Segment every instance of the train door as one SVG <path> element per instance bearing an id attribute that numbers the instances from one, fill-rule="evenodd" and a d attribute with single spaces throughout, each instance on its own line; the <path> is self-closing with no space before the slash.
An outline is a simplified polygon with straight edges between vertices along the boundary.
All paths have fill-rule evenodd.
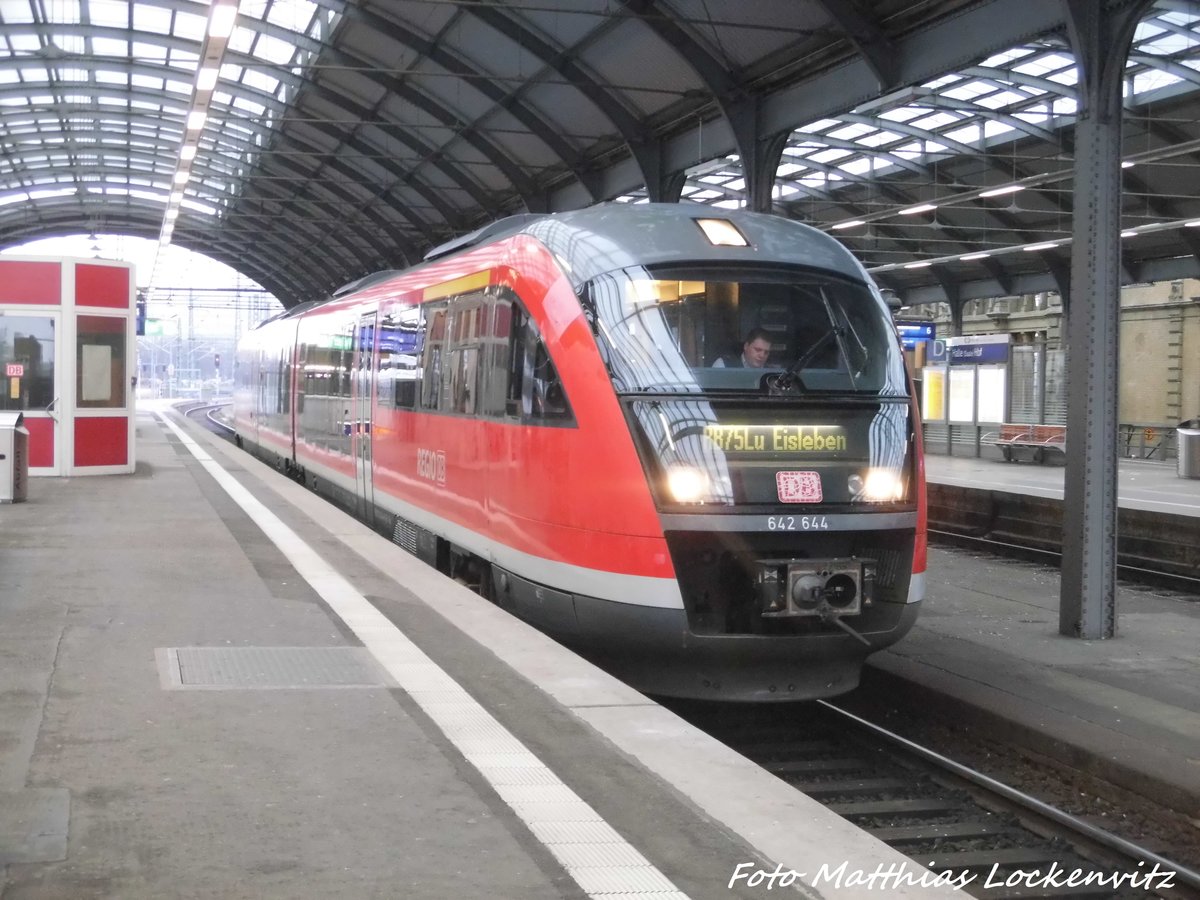
<path id="1" fill-rule="evenodd" d="M 62 475 L 66 464 L 63 447 L 67 440 L 58 410 L 62 389 L 62 365 L 56 365 L 56 357 L 68 344 L 61 340 L 62 316 L 58 313 L 31 312 L 26 308 L 12 311 L 0 310 L 0 358 L 5 370 L 0 410 L 22 411 L 29 436 L 29 466 L 31 475 Z"/>
<path id="2" fill-rule="evenodd" d="M 352 439 L 351 452 L 355 461 L 359 513 L 365 515 L 370 523 L 373 518 L 373 484 L 372 411 L 376 348 L 376 312 L 360 316 L 354 335 L 352 366 L 352 414 L 350 418 Z"/>

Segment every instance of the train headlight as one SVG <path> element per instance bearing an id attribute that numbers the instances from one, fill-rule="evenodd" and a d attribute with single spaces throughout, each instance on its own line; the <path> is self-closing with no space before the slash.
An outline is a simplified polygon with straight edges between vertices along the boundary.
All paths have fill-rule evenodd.
<path id="1" fill-rule="evenodd" d="M 681 503 L 697 503 L 702 502 L 708 498 L 709 490 L 709 480 L 707 476 L 702 470 L 688 466 L 674 466 L 667 471 L 667 484 L 669 492 L 675 501 Z"/>
<path id="2" fill-rule="evenodd" d="M 854 498 L 874 502 L 888 502 L 902 500 L 905 494 L 905 486 L 899 470 L 888 468 L 870 468 L 864 475 L 854 474 L 848 480 L 848 488 Z"/>

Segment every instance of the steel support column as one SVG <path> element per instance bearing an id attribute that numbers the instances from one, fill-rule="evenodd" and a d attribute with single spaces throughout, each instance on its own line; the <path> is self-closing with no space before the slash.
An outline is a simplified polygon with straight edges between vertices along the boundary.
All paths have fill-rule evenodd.
<path id="1" fill-rule="evenodd" d="M 1115 601 L 1117 514 L 1117 366 L 1120 287 L 1120 207 L 1121 79 L 1134 27 L 1150 4 L 1147 0 L 1114 5 L 1094 0 L 1066 0 L 1069 29 L 1078 68 L 1079 109 L 1076 127 L 1075 196 L 1067 352 L 1068 448 L 1065 483 L 1059 633 L 1089 639 L 1112 638 L 1116 629 Z"/>
<path id="2" fill-rule="evenodd" d="M 953 299 L 947 294 L 947 300 L 950 312 L 950 336 L 962 336 L 963 332 L 964 309 L 966 301 L 961 298 L 961 289 Z"/>

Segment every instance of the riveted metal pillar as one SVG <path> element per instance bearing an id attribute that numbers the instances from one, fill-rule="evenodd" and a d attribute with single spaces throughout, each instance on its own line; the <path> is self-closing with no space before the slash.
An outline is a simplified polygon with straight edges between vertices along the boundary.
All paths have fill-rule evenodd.
<path id="1" fill-rule="evenodd" d="M 776 175 L 790 132 L 763 136 L 759 121 L 760 101 L 741 97 L 737 102 L 729 101 L 722 105 L 730 124 L 739 153 L 746 185 L 747 208 L 753 211 L 771 213 L 773 208 L 773 191 Z"/>
<path id="2" fill-rule="evenodd" d="M 687 174 L 681 171 L 671 172 L 664 168 L 665 150 L 661 141 L 647 141 L 642 143 L 630 145 L 646 179 L 645 185 L 648 199 L 652 202 L 675 203 L 680 201 Z"/>
<path id="3" fill-rule="evenodd" d="M 960 295 L 952 298 L 948 296 L 948 303 L 950 315 L 950 336 L 961 336 L 963 332 L 964 309 L 967 301 L 961 299 Z"/>
<path id="4" fill-rule="evenodd" d="M 1147 0 L 1123 4 L 1081 0 L 1066 0 L 1070 34 L 1079 72 L 1079 109 L 1076 127 L 1073 238 L 1068 329 L 1067 428 L 1068 447 L 1064 502 L 1063 545 L 1059 633 L 1089 639 L 1112 638 L 1116 629 L 1115 601 L 1117 514 L 1117 364 L 1120 285 L 1120 206 L 1121 78 L 1134 27 L 1150 4 Z"/>

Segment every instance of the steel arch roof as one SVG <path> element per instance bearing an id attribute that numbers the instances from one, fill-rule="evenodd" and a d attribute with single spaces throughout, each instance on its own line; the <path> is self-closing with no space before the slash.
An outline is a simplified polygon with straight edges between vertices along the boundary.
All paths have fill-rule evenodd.
<path id="1" fill-rule="evenodd" d="M 292 306 L 371 271 L 416 262 L 429 247 L 505 214 L 573 209 L 603 201 L 672 198 L 745 207 L 749 182 L 764 183 L 776 210 L 833 230 L 872 267 L 880 280 L 917 300 L 1010 293 L 1062 269 L 1062 250 L 1021 251 L 1069 234 L 1074 70 L 1060 4 L 1005 0 L 329 0 L 242 0 L 229 41 L 220 44 L 219 79 L 203 90 L 196 74 L 216 46 L 206 35 L 210 4 L 188 0 L 0 0 L 0 247 L 75 230 L 105 230 L 170 239 L 229 264 Z M 1139 29 L 1128 74 L 1127 181 L 1128 273 L 1130 279 L 1195 264 L 1198 243 L 1182 224 L 1200 213 L 1194 174 L 1199 69 L 1195 4 L 1161 0 Z M 180 159 L 195 112 L 206 112 L 193 160 Z M 1026 189 L 984 198 L 983 191 L 1012 184 Z M 923 203 L 938 209 L 900 215 Z"/>

